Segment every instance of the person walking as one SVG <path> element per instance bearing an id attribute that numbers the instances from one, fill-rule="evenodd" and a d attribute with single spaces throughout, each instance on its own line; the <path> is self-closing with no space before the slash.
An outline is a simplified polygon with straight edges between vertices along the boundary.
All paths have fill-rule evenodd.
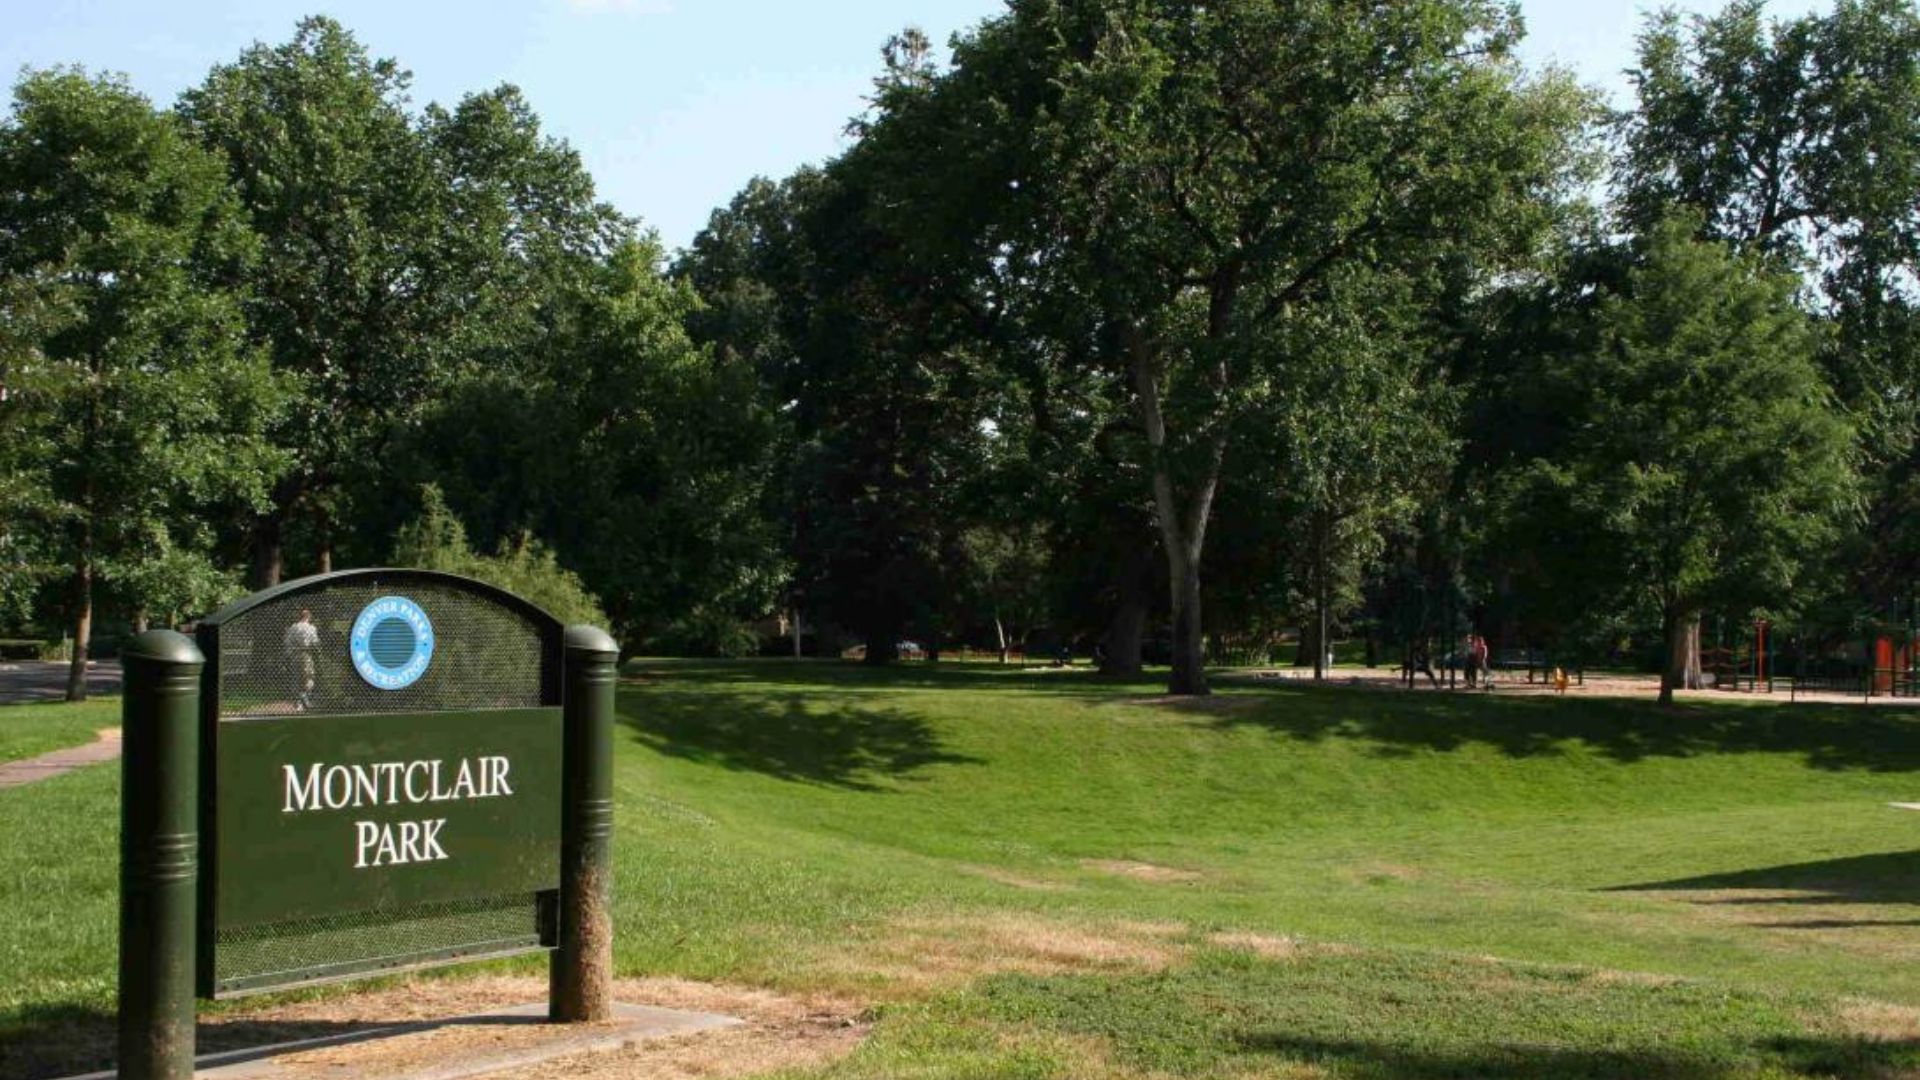
<path id="1" fill-rule="evenodd" d="M 1476 634 L 1471 637 L 1470 651 L 1472 667 L 1477 670 L 1481 689 L 1491 689 L 1490 668 L 1490 652 L 1487 640 L 1482 636 Z"/>
<path id="2" fill-rule="evenodd" d="M 288 626 L 283 636 L 283 646 L 297 681 L 295 707 L 296 711 L 304 712 L 310 708 L 316 683 L 315 653 L 320 643 L 318 629 L 313 625 L 311 609 L 301 608 L 297 622 Z"/>

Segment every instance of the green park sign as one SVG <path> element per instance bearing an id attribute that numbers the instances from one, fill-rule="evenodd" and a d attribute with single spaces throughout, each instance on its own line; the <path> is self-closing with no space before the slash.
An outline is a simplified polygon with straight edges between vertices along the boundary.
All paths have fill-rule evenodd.
<path id="1" fill-rule="evenodd" d="M 604 896 L 611 825 L 610 758 L 616 647 L 601 630 L 564 626 L 537 607 L 485 583 L 437 572 L 379 568 L 305 578 L 244 598 L 200 622 L 196 643 L 166 631 L 143 634 L 126 651 L 121 1018 L 122 1076 L 188 1076 L 192 1067 L 193 995 L 215 998 L 538 950 L 554 950 L 552 1018 L 582 1021 L 606 1016 L 610 934 Z"/>

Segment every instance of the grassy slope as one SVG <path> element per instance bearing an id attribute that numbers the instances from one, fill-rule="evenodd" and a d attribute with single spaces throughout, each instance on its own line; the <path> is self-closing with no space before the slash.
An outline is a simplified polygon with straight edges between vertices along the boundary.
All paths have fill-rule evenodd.
<path id="1" fill-rule="evenodd" d="M 83 704 L 8 705 L 0 707 L 0 761 L 16 760 L 67 747 L 81 745 L 91 741 L 98 730 L 118 725 L 119 719 L 119 698 L 94 698 Z"/>
<path id="2" fill-rule="evenodd" d="M 894 1001 L 867 1047 L 834 1071 L 853 1076 L 1054 1076 L 1110 1054 L 1099 1069 L 1264 1075 L 1288 1062 L 1318 1062 L 1338 1075 L 1855 1075 L 1907 1060 L 1907 1043 L 1862 1048 L 1833 1026 L 1840 995 L 1920 1006 L 1909 900 L 1920 894 L 1913 818 L 1884 805 L 1920 795 L 1920 716 L 1887 710 L 1704 706 L 1668 715 L 1626 702 L 1387 695 L 1294 687 L 1233 688 L 1200 705 L 1160 702 L 1151 685 L 1111 686 L 1078 674 L 960 669 L 872 674 L 848 665 L 643 663 L 621 700 L 617 914 L 621 968 L 844 990 Z M 104 768 L 0 795 L 0 972 L 0 1034 L 65 1007 L 111 1007 L 114 775 Z M 993 911 L 1076 928 L 1170 919 L 1186 959 L 1168 971 L 1108 970 L 987 975 L 968 991 L 920 997 L 889 981 L 878 957 L 910 927 L 966 926 Z M 1279 961 L 1207 944 L 1224 929 L 1343 943 Z M 1190 870 L 1187 880 L 1143 882 L 1083 864 L 1106 858 Z M 1614 970 L 1684 977 L 1676 987 Z"/>

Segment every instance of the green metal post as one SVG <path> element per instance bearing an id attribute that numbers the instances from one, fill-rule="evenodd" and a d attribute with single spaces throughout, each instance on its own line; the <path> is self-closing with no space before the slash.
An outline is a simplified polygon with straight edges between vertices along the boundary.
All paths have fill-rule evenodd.
<path id="1" fill-rule="evenodd" d="M 204 656 L 188 638 L 169 630 L 155 630 L 138 635 L 121 650 L 124 669 L 121 843 L 118 1074 L 127 1080 L 190 1080 L 194 1065 L 195 1017 L 194 985 L 197 881 L 199 697 Z"/>
<path id="2" fill-rule="evenodd" d="M 557 945 L 550 964 L 550 1019 L 559 1023 L 603 1020 L 611 1017 L 612 930 L 609 900 L 611 869 L 610 847 L 613 820 L 612 753 L 618 645 L 599 628 L 575 625 L 566 629 L 563 669 L 564 701 L 561 866 Z"/>

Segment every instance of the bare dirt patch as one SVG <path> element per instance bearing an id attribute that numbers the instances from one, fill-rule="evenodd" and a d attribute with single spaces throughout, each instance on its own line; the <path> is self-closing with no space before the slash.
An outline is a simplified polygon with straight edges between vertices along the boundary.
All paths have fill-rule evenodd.
<path id="1" fill-rule="evenodd" d="M 846 998 L 823 994 L 788 996 L 761 989 L 672 979 L 633 979 L 616 981 L 613 996 L 624 1003 L 724 1014 L 746 1022 L 740 1027 L 629 1044 L 620 1050 L 562 1058 L 497 1074 L 517 1078 L 645 1076 L 652 1077 L 728 1077 L 821 1064 L 853 1050 L 867 1030 L 862 1007 Z M 238 1030 L 261 1024 L 352 1027 L 375 1026 L 492 1011 L 546 997 L 546 980 L 532 977 L 491 977 L 461 980 L 421 979 L 365 994 L 293 1003 L 224 1017 L 209 1026 L 216 1030 L 228 1026 Z M 460 1058 L 529 1048 L 567 1033 L 603 1025 L 521 1024 L 458 1024 L 393 1038 L 297 1052 L 278 1059 L 288 1077 L 377 1077 L 442 1065 Z"/>
<path id="2" fill-rule="evenodd" d="M 996 867 L 973 864 L 961 864 L 958 868 L 963 872 L 1011 887 L 1032 891 L 1052 892 L 1069 890 L 1075 887 L 1065 882 L 1026 876 Z"/>
<path id="3" fill-rule="evenodd" d="M 965 983 L 977 977 L 1000 973 L 1051 975 L 1093 971 L 1156 971 L 1166 969 L 1186 956 L 1187 948 L 1173 938 L 1186 931 L 1179 924 L 1122 922 L 1078 925 L 1013 912 L 935 919 L 922 917 L 897 920 L 871 942 L 826 959 L 825 966 L 836 973 L 892 990 L 931 991 Z"/>
<path id="4" fill-rule="evenodd" d="M 1131 860 L 1086 859 L 1079 862 L 1082 867 L 1100 872 L 1153 883 L 1190 883 L 1200 880 L 1202 875 L 1196 871 Z"/>

